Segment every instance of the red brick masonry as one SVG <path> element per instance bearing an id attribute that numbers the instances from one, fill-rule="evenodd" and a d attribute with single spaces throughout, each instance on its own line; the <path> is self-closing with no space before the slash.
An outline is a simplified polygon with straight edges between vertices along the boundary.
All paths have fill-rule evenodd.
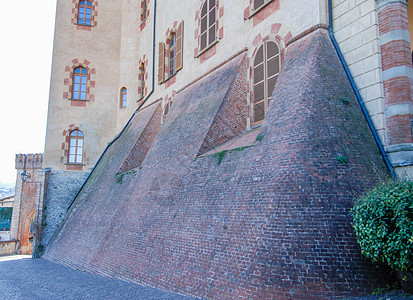
<path id="1" fill-rule="evenodd" d="M 229 299 L 320 299 L 371 292 L 378 282 L 377 271 L 369 266 L 361 255 L 352 230 L 349 210 L 355 197 L 377 182 L 376 173 L 387 173 L 326 31 L 319 29 L 288 47 L 283 66 L 262 130 L 262 139 L 252 147 L 227 153 L 219 165 L 215 156 L 196 157 L 209 135 L 222 129 L 224 117 L 234 118 L 224 104 L 241 71 L 246 72 L 244 53 L 176 95 L 173 105 L 139 168 L 117 181 L 116 174 L 135 143 L 139 140 L 156 108 L 155 104 L 136 114 L 127 129 L 105 154 L 76 200 L 63 224 L 48 247 L 45 258 L 74 268 L 128 281 L 204 298 Z M 347 158 L 348 164 L 339 163 L 339 156 Z"/>

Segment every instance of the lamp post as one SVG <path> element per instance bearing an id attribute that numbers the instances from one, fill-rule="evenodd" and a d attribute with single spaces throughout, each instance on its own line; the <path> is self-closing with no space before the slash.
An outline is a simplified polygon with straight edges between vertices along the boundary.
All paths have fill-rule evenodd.
<path id="1" fill-rule="evenodd" d="M 31 175 L 26 171 L 26 167 L 27 155 L 24 155 L 24 169 L 22 173 L 21 174 L 21 178 L 23 183 L 30 179 Z"/>

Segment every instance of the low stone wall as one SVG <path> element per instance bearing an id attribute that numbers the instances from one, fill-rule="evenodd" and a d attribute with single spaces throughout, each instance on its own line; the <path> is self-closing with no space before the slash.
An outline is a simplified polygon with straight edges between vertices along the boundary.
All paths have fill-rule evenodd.
<path id="1" fill-rule="evenodd" d="M 0 256 L 14 254 L 16 249 L 16 243 L 19 241 L 15 240 L 13 241 L 0 241 Z"/>

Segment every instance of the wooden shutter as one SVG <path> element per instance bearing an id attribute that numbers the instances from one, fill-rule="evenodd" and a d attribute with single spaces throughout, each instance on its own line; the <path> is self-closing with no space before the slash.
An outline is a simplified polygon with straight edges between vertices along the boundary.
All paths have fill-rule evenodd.
<path id="1" fill-rule="evenodd" d="M 177 44 L 176 65 L 176 71 L 179 71 L 183 66 L 183 20 L 178 27 L 177 36 L 176 42 Z"/>
<path id="2" fill-rule="evenodd" d="M 158 83 L 160 84 L 164 81 L 165 71 L 165 44 L 161 42 L 160 44 L 159 42 L 159 58 L 158 77 Z"/>

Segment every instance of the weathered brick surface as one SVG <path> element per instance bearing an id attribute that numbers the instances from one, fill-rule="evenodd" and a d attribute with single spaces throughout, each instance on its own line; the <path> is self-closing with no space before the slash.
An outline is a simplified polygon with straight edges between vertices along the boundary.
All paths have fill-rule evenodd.
<path id="1" fill-rule="evenodd" d="M 210 129 L 203 142 L 198 154 L 198 156 L 214 148 L 235 137 L 246 130 L 247 125 L 246 122 L 248 112 L 246 98 L 247 100 L 247 66 L 246 59 L 245 56 L 240 66 L 228 92 L 223 102 L 219 111 L 215 117 Z"/>
<path id="2" fill-rule="evenodd" d="M 204 298 L 235 299 L 316 299 L 359 294 L 372 289 L 378 281 L 376 270 L 370 267 L 360 254 L 351 226 L 349 211 L 354 197 L 377 182 L 376 174 L 386 172 L 348 82 L 326 32 L 320 29 L 290 46 L 262 130 L 263 139 L 253 147 L 227 153 L 219 165 L 216 157 L 206 156 L 194 160 L 224 102 L 243 60 L 241 55 L 188 88 L 177 94 L 172 108 L 141 165 L 142 169 L 124 177 L 122 183 L 116 183 L 115 174 L 145 127 L 152 113 L 149 108 L 137 114 L 126 131 L 108 150 L 91 176 L 59 231 L 50 244 L 44 258 L 61 264 L 111 277 Z M 346 157 L 349 162 L 345 165 L 338 163 L 337 156 Z M 343 104 L 342 98 L 350 99 L 350 105 Z"/>
<path id="3" fill-rule="evenodd" d="M 119 173 L 125 172 L 134 168 L 140 167 L 156 136 L 159 130 L 161 123 L 162 109 L 161 104 L 157 104 L 156 110 L 154 112 L 144 130 L 137 140 L 133 147 L 131 149 L 127 157 L 120 168 Z"/>

